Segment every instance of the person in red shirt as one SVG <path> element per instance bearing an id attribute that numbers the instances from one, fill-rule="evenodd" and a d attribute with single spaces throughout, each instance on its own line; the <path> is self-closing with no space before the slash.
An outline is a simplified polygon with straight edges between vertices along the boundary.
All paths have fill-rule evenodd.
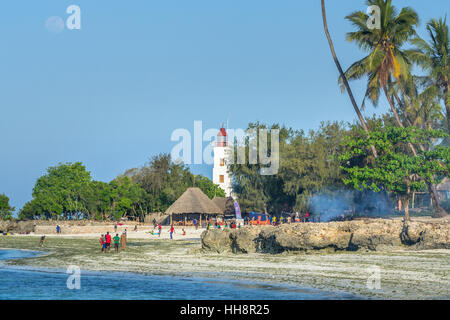
<path id="1" fill-rule="evenodd" d="M 160 237 L 161 236 L 162 226 L 163 225 L 159 224 L 158 229 L 158 236 Z"/>
<path id="2" fill-rule="evenodd" d="M 173 239 L 174 228 L 173 224 L 170 229 L 170 239 Z"/>
<path id="3" fill-rule="evenodd" d="M 109 232 L 107 232 L 106 237 L 106 247 L 109 253 L 111 246 L 111 234 L 110 236 Z"/>
<path id="4" fill-rule="evenodd" d="M 104 235 L 102 234 L 99 240 L 101 245 L 101 252 L 104 252 L 105 246 Z"/>

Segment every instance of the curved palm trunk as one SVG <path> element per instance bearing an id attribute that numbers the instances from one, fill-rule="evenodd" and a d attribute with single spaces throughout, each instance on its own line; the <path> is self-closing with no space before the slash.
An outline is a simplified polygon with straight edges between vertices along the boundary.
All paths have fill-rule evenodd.
<path id="1" fill-rule="evenodd" d="M 440 203 L 435 186 L 427 180 L 422 179 L 426 184 L 431 197 L 435 213 L 434 212 L 434 217 L 437 218 L 443 217 L 448 215 L 446 211 L 441 207 Z M 383 89 L 390 106 L 398 125 L 404 129 L 404 126 L 400 119 L 394 104 L 387 90 L 386 86 L 384 86 Z M 417 156 L 417 151 L 414 146 L 410 143 L 408 143 L 409 146 L 414 155 Z"/>
<path id="2" fill-rule="evenodd" d="M 447 129 L 449 134 L 450 132 L 450 115 L 449 92 L 449 85 L 447 80 L 445 80 L 446 83 L 444 87 L 444 102 L 446 109 L 446 114 L 448 127 Z"/>
<path id="3" fill-rule="evenodd" d="M 350 98 L 352 104 L 361 124 L 361 125 L 366 133 L 369 134 L 369 131 L 364 119 L 355 100 L 352 92 L 346 77 L 343 71 L 339 61 L 336 55 L 333 43 L 328 30 L 327 21 L 326 15 L 325 4 L 324 0 L 321 0 L 322 13 L 324 29 L 325 33 L 327 37 L 332 56 L 340 74 L 342 78 L 348 94 Z M 377 152 L 374 146 L 371 146 L 371 150 L 375 158 L 377 158 Z"/>

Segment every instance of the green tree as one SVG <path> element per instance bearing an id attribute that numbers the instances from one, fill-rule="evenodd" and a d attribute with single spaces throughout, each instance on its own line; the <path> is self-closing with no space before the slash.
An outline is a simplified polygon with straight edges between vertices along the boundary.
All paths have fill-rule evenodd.
<path id="1" fill-rule="evenodd" d="M 185 192 L 187 188 L 195 186 L 200 188 L 206 194 L 211 198 L 215 196 L 225 196 L 225 192 L 207 178 L 200 175 L 194 176 L 190 171 L 188 167 L 182 163 L 174 163 L 169 154 L 160 154 L 155 156 L 143 167 L 127 170 L 123 175 L 131 178 L 133 182 L 140 186 L 145 192 L 142 198 L 143 199 L 139 204 L 140 210 L 147 212 L 163 212 Z"/>
<path id="2" fill-rule="evenodd" d="M 393 192 L 403 198 L 405 205 L 405 219 L 409 219 L 409 203 L 412 192 L 419 191 L 424 188 L 426 182 L 436 183 L 436 176 L 447 176 L 450 169 L 450 148 L 437 147 L 429 151 L 421 151 L 416 155 L 411 155 L 407 150 L 407 144 L 412 143 L 419 143 L 426 144 L 432 138 L 444 137 L 445 135 L 442 131 L 421 129 L 413 127 L 402 128 L 389 126 L 379 126 L 372 131 L 368 139 L 360 133 L 359 137 L 347 137 L 343 144 L 347 151 L 339 157 L 343 170 L 349 175 L 343 179 L 344 183 L 350 185 L 359 190 L 371 190 L 377 192 L 383 190 Z M 370 145 L 375 145 L 380 155 L 375 161 L 361 162 L 361 158 L 367 158 Z"/>
<path id="3" fill-rule="evenodd" d="M 15 209 L 15 208 L 10 206 L 9 202 L 9 198 L 4 194 L 0 194 L 0 219 L 5 220 L 10 220 L 13 218 L 12 214 Z"/>
<path id="4" fill-rule="evenodd" d="M 440 97 L 444 102 L 446 108 L 447 130 L 450 133 L 450 101 L 449 88 L 450 84 L 449 80 L 450 76 L 450 38 L 448 26 L 445 19 L 441 18 L 439 20 L 431 19 L 427 24 L 427 29 L 430 40 L 427 42 L 419 37 L 414 38 L 411 42 L 415 45 L 416 48 L 408 51 L 408 55 L 426 71 L 428 72 L 428 85 L 440 89 Z"/>
<path id="5" fill-rule="evenodd" d="M 357 104 L 347 78 L 346 74 L 345 74 L 337 57 L 333 43 L 329 32 L 326 13 L 325 2 L 324 0 L 321 0 L 322 17 L 324 29 L 328 42 L 332 56 L 340 75 L 340 79 L 342 79 L 342 83 L 348 94 L 353 107 L 358 118 L 361 126 L 368 135 L 369 130 L 360 109 Z M 373 145 L 371 149 L 373 156 L 377 158 L 377 152 Z"/>
<path id="6" fill-rule="evenodd" d="M 216 184 L 215 184 L 208 178 L 201 175 L 195 175 L 194 178 L 194 186 L 200 188 L 211 200 L 215 197 L 224 197 L 226 196 L 225 191 Z"/>
<path id="7" fill-rule="evenodd" d="M 370 6 L 374 5 L 380 7 L 380 28 L 368 28 L 367 23 L 369 16 L 361 11 L 356 11 L 345 18 L 354 24 L 357 31 L 347 33 L 347 39 L 351 42 L 355 42 L 363 51 L 369 52 L 367 56 L 351 65 L 345 73 L 346 78 L 353 80 L 367 77 L 368 81 L 365 97 L 372 101 L 374 107 L 378 104 L 380 92 L 383 91 L 398 126 L 402 128 L 406 127 L 399 115 L 391 93 L 395 88 L 395 83 L 408 83 L 412 77 L 411 72 L 411 62 L 408 56 L 409 51 L 402 48 L 406 43 L 417 36 L 415 29 L 419 21 L 418 14 L 410 7 L 402 8 L 399 13 L 389 0 L 368 0 L 366 4 Z M 427 186 L 432 198 L 436 215 L 443 216 L 447 214 L 440 204 L 434 185 L 427 181 Z M 417 156 L 417 150 L 413 143 L 407 144 L 413 154 Z M 343 87 L 343 78 L 340 77 L 339 81 Z"/>
<path id="8" fill-rule="evenodd" d="M 30 216 L 30 209 L 37 210 L 38 214 L 47 218 L 79 218 L 84 216 L 85 212 L 85 206 L 81 200 L 81 196 L 84 189 L 88 187 L 91 180 L 90 174 L 81 162 L 61 164 L 57 166 L 48 168 L 47 173 L 38 179 L 33 189 L 33 203 L 26 205 L 22 211 L 22 216 Z"/>
<path id="9" fill-rule="evenodd" d="M 366 75 L 368 80 L 365 96 L 370 99 L 375 106 L 377 106 L 381 90 L 383 91 L 398 125 L 403 128 L 403 124 L 399 116 L 393 100 L 389 92 L 390 86 L 401 79 L 407 80 L 411 77 L 410 70 L 411 64 L 403 47 L 412 37 L 416 36 L 415 28 L 418 24 L 419 20 L 418 15 L 414 10 L 408 7 L 404 8 L 398 13 L 391 0 L 367 0 L 367 6 L 379 6 L 381 14 L 380 19 L 380 28 L 368 28 L 367 23 L 369 17 L 365 12 L 359 11 L 353 13 L 346 17 L 358 30 L 347 34 L 348 41 L 356 43 L 360 49 L 369 52 L 367 56 L 351 65 L 344 74 L 350 80 L 360 79 Z M 339 80 L 342 86 L 343 80 L 342 77 Z"/>
<path id="10" fill-rule="evenodd" d="M 145 214 L 144 210 L 139 210 L 140 207 L 142 209 L 142 203 L 145 198 L 145 190 L 143 189 L 137 184 L 132 181 L 132 179 L 126 176 L 121 176 L 110 182 L 112 201 L 112 214 L 114 219 L 117 220 L 123 217 L 128 216 L 133 216 L 142 220 L 143 220 Z"/>

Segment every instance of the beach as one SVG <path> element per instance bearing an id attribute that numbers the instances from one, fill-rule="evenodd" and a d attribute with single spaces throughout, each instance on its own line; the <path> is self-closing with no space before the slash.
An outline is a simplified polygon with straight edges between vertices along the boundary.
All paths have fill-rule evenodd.
<path id="1" fill-rule="evenodd" d="M 225 280 L 261 281 L 270 284 L 292 285 L 336 292 L 342 292 L 368 299 L 450 299 L 450 250 L 445 249 L 416 251 L 412 250 L 396 250 L 369 252 L 306 253 L 258 254 L 207 253 L 201 250 L 200 233 L 205 230 L 186 227 L 186 236 L 181 235 L 181 227 L 176 228 L 173 240 L 169 240 L 168 227 L 164 227 L 161 238 L 138 228 L 138 232 L 128 231 L 128 241 L 126 250 L 115 255 L 113 248 L 110 253 L 100 253 L 99 234 L 84 233 L 76 234 L 47 235 L 43 248 L 39 247 L 39 235 L 0 236 L 0 248 L 36 250 L 45 252 L 40 257 L 7 261 L 7 265 L 35 268 L 66 268 L 70 265 L 79 266 L 82 270 L 116 272 L 128 272 L 152 275 L 211 278 Z M 374 270 L 378 270 L 380 278 L 379 288 L 370 285 Z"/>

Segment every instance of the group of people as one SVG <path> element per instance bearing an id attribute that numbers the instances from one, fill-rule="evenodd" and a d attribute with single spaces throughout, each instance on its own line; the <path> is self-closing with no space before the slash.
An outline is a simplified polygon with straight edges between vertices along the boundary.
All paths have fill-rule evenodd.
<path id="1" fill-rule="evenodd" d="M 155 235 L 155 229 L 158 229 L 158 237 L 161 237 L 162 230 L 162 226 L 161 223 L 157 224 L 155 218 L 153 222 L 154 223 L 154 227 L 152 231 L 152 235 Z M 173 224 L 172 224 L 169 230 L 170 234 L 170 239 L 173 239 L 173 234 L 175 233 L 175 229 Z M 186 233 L 184 229 L 183 230 L 183 235 L 186 235 Z"/>
<path id="2" fill-rule="evenodd" d="M 223 226 L 225 228 L 229 228 L 234 229 L 241 228 L 241 225 L 236 223 L 235 221 L 231 221 L 229 224 L 226 220 Z M 220 223 L 216 222 L 214 224 L 211 222 L 206 225 L 207 230 L 216 229 L 220 229 L 222 228 Z"/>
<path id="3" fill-rule="evenodd" d="M 110 252 L 112 242 L 114 242 L 114 249 L 117 254 L 119 251 L 119 247 L 120 245 L 123 252 L 126 248 L 127 236 L 127 232 L 126 228 L 120 237 L 119 236 L 118 232 L 113 238 L 108 231 L 106 234 L 102 234 L 99 240 L 101 245 L 101 252 L 103 253 Z M 116 226 L 115 229 L 116 231 Z"/>

